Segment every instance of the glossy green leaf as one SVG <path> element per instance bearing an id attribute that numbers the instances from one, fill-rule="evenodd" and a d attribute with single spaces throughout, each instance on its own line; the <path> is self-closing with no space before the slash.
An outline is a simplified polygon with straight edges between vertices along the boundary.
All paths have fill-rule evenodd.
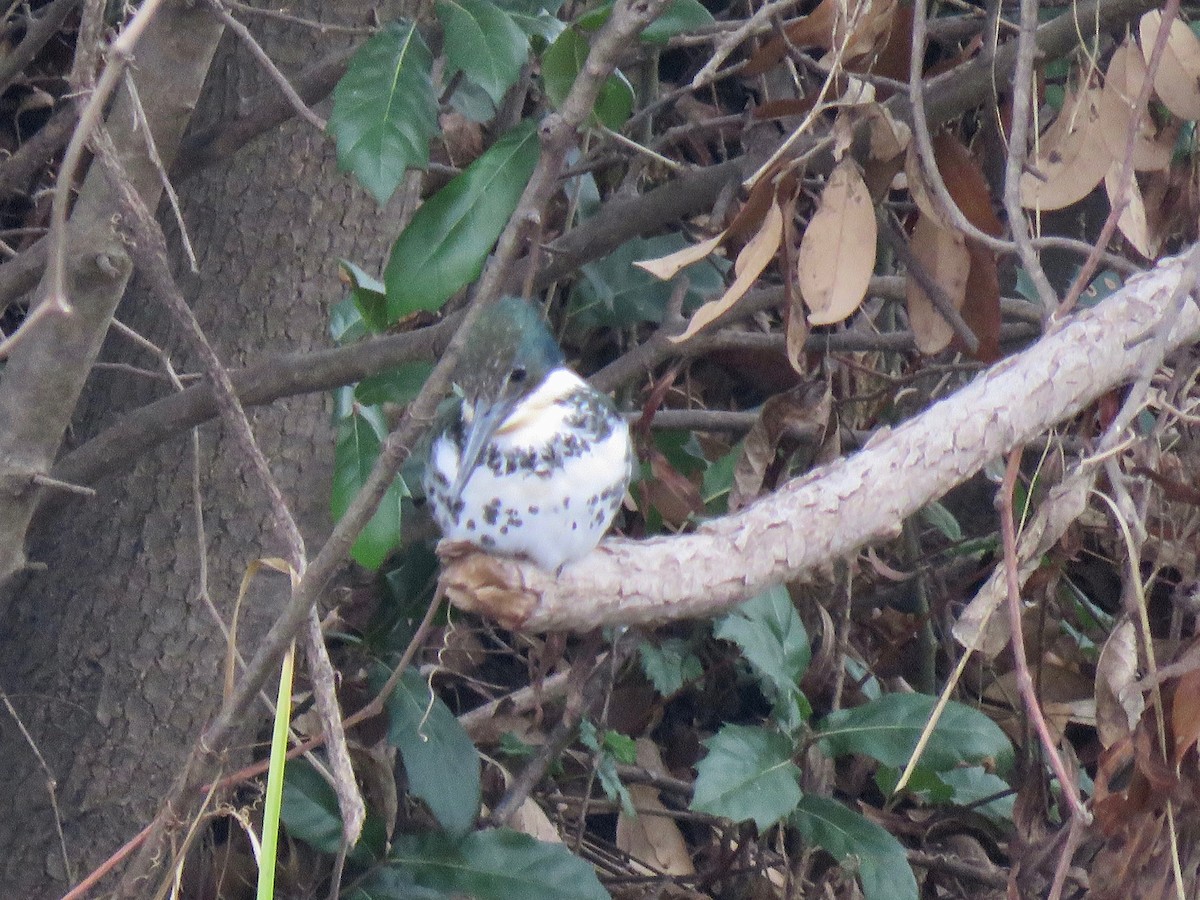
<path id="1" fill-rule="evenodd" d="M 339 421 L 335 454 L 331 509 L 335 521 L 341 518 L 366 481 L 380 453 L 387 428 L 379 409 L 367 406 L 356 406 L 351 414 Z M 351 549 L 351 557 L 367 569 L 378 569 L 389 552 L 400 544 L 401 500 L 409 494 L 403 479 L 398 476 L 385 494 L 374 515 L 359 535 Z"/>
<path id="2" fill-rule="evenodd" d="M 330 333 L 333 340 L 340 345 L 350 344 L 368 336 L 370 332 L 353 298 L 349 297 L 332 306 L 330 313 Z"/>
<path id="3" fill-rule="evenodd" d="M 723 290 L 722 270 L 729 265 L 723 260 L 703 260 L 688 267 L 674 279 L 663 282 L 633 264 L 637 261 L 665 256 L 690 244 L 680 233 L 635 239 L 626 242 L 607 256 L 581 266 L 582 278 L 577 281 L 568 306 L 569 324 L 574 331 L 601 327 L 626 327 L 644 322 L 661 323 L 670 297 L 679 278 L 686 274 L 690 285 L 684 299 L 684 312 L 693 309 Z"/>
<path id="4" fill-rule="evenodd" d="M 387 328 L 385 287 L 383 283 L 352 262 L 341 258 L 339 265 L 345 278 L 349 280 L 351 287 L 350 298 L 359 312 L 367 329 L 379 334 Z"/>
<path id="5" fill-rule="evenodd" d="M 451 894 L 437 889 L 422 887 L 416 884 L 411 872 L 393 865 L 378 866 L 356 883 L 350 893 L 345 895 L 346 900 L 457 900 Z"/>
<path id="6" fill-rule="evenodd" d="M 385 26 L 356 52 L 345 74 L 335 87 L 328 129 L 335 139 L 340 168 L 352 171 L 367 190 L 382 204 L 392 195 L 408 168 L 424 168 L 428 165 L 429 141 L 437 130 L 437 104 L 430 74 L 433 57 L 413 23 L 399 20 Z"/>
<path id="7" fill-rule="evenodd" d="M 448 298 L 479 275 L 484 262 L 512 214 L 537 163 L 539 152 L 536 123 L 529 120 L 515 127 L 420 207 L 394 245 L 385 275 L 389 319 L 394 322 L 416 310 L 438 310 Z"/>
<path id="8" fill-rule="evenodd" d="M 433 367 L 431 363 L 419 361 L 400 365 L 374 376 L 370 376 L 358 384 L 355 389 L 355 397 L 361 404 L 375 405 L 384 403 L 405 404 L 410 403 L 420 391 Z"/>
<path id="9" fill-rule="evenodd" d="M 846 869 L 857 873 L 866 900 L 916 900 L 918 893 L 917 883 L 907 859 L 905 848 L 888 831 L 832 799 L 807 794 L 800 802 L 790 820 L 809 844 L 823 848 Z"/>
<path id="10" fill-rule="evenodd" d="M 653 685 L 656 691 L 663 697 L 670 697 L 679 691 L 685 683 L 697 680 L 703 676 L 703 669 L 700 660 L 691 650 L 686 642 L 678 638 L 669 638 L 656 645 L 644 640 L 639 647 L 639 657 L 642 671 Z"/>
<path id="11" fill-rule="evenodd" d="M 410 873 L 417 885 L 453 896 L 466 896 L 481 900 L 609 900 L 609 895 L 600 884 L 592 867 L 559 844 L 544 843 L 509 829 L 496 829 L 470 833 L 459 841 L 434 832 L 396 836 L 389 858 L 393 865 Z"/>
<path id="12" fill-rule="evenodd" d="M 955 542 L 961 541 L 963 537 L 961 527 L 952 513 L 941 503 L 937 501 L 932 501 L 918 511 L 920 518 L 927 524 L 937 529 L 945 537 L 949 540 Z"/>
<path id="13" fill-rule="evenodd" d="M 857 753 L 873 758 L 893 768 L 903 768 L 908 762 L 937 702 L 936 698 L 921 694 L 892 694 L 858 707 L 836 711 L 823 720 L 818 728 L 825 753 L 834 757 Z M 944 772 L 964 763 L 984 764 L 1003 772 L 1011 767 L 1013 760 L 1012 744 L 1002 730 L 987 715 L 952 700 L 947 704 L 920 760 L 921 764 L 937 772 Z"/>
<path id="14" fill-rule="evenodd" d="M 316 770 L 303 758 L 287 762 L 280 814 L 290 836 L 303 841 L 313 848 L 329 854 L 336 854 L 341 846 L 343 825 L 335 791 Z M 369 811 L 359 842 L 349 855 L 353 860 L 365 864 L 381 856 L 385 850 L 386 836 L 383 823 Z"/>
<path id="15" fill-rule="evenodd" d="M 797 729 L 811 711 L 799 688 L 799 681 L 807 669 L 811 656 L 808 635 L 785 587 L 779 585 L 771 588 L 739 606 L 714 624 L 714 637 L 736 643 L 756 674 L 765 694 L 776 703 L 776 717 L 788 732 Z"/>
<path id="16" fill-rule="evenodd" d="M 509 87 L 515 83 L 529 54 L 528 38 L 508 13 L 490 0 L 437 0 L 435 8 L 444 30 L 444 51 L 449 62 L 485 90 L 494 103 L 498 104 Z"/>
<path id="17" fill-rule="evenodd" d="M 691 809 L 727 818 L 736 822 L 753 820 L 761 831 L 790 814 L 802 796 L 798 783 L 800 771 L 791 760 L 794 750 L 793 742 L 780 732 L 726 723 L 719 732 L 703 742 L 709 751 L 696 765 L 697 773 Z"/>
<path id="18" fill-rule="evenodd" d="M 478 752 L 457 719 L 441 700 L 432 694 L 426 679 L 417 669 L 409 669 L 386 702 L 390 721 L 388 737 L 390 743 L 398 748 L 403 759 L 410 792 L 425 802 L 443 828 L 452 835 L 462 836 L 474 825 L 481 801 L 480 766 Z M 381 685 L 389 674 L 380 666 L 373 674 L 373 681 Z"/>
<path id="19" fill-rule="evenodd" d="M 590 49 L 588 40 L 577 28 L 571 27 L 564 30 L 545 51 L 542 58 L 541 72 L 546 94 L 555 108 L 561 108 L 586 60 Z M 597 97 L 593 110 L 594 119 L 615 131 L 628 119 L 632 111 L 634 99 L 632 87 L 620 73 L 616 72 L 606 80 Z"/>
<path id="20" fill-rule="evenodd" d="M 713 24 L 715 21 L 711 13 L 697 0 L 675 0 L 660 16 L 643 30 L 640 36 L 643 41 L 650 43 L 664 44 L 673 36 L 702 27 Z M 598 29 L 611 17 L 612 3 L 608 2 L 592 9 L 577 20 L 576 25 L 586 31 L 593 31 Z"/>

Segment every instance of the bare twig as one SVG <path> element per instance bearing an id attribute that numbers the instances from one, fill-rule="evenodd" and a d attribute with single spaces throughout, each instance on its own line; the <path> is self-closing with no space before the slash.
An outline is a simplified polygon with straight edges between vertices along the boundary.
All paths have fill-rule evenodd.
<path id="1" fill-rule="evenodd" d="M 1027 155 L 1029 124 L 1031 120 L 1033 65 L 1038 49 L 1036 36 L 1038 8 L 1038 0 L 1021 0 L 1020 31 L 1017 38 L 1017 55 L 1013 77 L 1011 128 L 1006 156 L 1004 196 L 1004 205 L 1021 262 L 1037 291 L 1044 309 L 1044 315 L 1047 319 L 1057 306 L 1057 299 L 1030 240 L 1020 196 L 1020 183 Z"/>
<path id="2" fill-rule="evenodd" d="M 1017 446 L 1009 452 L 1005 478 L 997 497 L 1004 553 L 1004 559 L 1012 653 L 1014 658 L 1017 686 L 1027 714 L 1034 726 L 1072 817 L 1086 823 L 1091 821 L 1090 813 L 1084 808 L 1075 779 L 1070 777 L 1041 711 L 1025 652 L 1021 623 L 1022 611 L 1021 589 L 1019 580 L 1013 502 L 1014 490 L 1020 467 L 1022 446 Z"/>
<path id="3" fill-rule="evenodd" d="M 207 0 L 208 5 L 216 17 L 239 38 L 271 79 L 275 83 L 291 105 L 295 113 L 323 134 L 328 124 L 306 104 L 288 79 L 279 69 L 247 27 L 231 15 L 220 0 Z"/>

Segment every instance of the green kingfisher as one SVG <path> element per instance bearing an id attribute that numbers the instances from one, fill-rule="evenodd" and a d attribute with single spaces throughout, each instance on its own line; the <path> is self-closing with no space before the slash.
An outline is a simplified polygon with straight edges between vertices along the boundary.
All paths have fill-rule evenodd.
<path id="1" fill-rule="evenodd" d="M 633 454 L 627 423 L 608 399 L 567 367 L 562 352 L 534 306 L 521 298 L 505 298 L 487 306 L 470 332 L 454 377 L 462 401 L 436 424 L 423 483 L 428 501 L 445 540 L 469 542 L 492 554 L 526 558 L 543 568 L 554 572 L 591 551 L 607 531 L 623 501 L 632 472 Z"/>

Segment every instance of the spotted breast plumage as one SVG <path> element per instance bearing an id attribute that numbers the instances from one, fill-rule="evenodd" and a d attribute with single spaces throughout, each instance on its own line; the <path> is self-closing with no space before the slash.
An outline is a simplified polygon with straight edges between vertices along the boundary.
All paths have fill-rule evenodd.
<path id="1" fill-rule="evenodd" d="M 463 399 L 436 424 L 423 485 L 433 514 L 446 540 L 469 542 L 492 554 L 527 558 L 553 572 L 590 552 L 609 528 L 623 500 L 632 472 L 633 456 L 627 423 L 607 398 L 566 367 L 563 356 L 537 310 L 525 300 L 509 297 L 487 307 L 470 332 L 454 379 Z"/>

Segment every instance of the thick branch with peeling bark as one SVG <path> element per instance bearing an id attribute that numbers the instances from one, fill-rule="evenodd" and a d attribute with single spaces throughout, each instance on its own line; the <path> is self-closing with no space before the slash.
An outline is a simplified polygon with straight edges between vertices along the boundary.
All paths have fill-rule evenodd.
<path id="1" fill-rule="evenodd" d="M 585 630 L 604 624 L 644 623 L 713 615 L 779 583 L 898 534 L 904 520 L 1014 446 L 1075 415 L 1102 394 L 1136 376 L 1163 348 L 1145 339 L 1181 280 L 1181 258 L 1170 258 L 1029 348 L 994 367 L 963 389 L 892 432 L 880 436 L 863 451 L 796 480 L 739 513 L 704 524 L 693 534 L 640 541 L 610 540 L 556 577 L 531 565 L 474 554 L 449 562 L 442 576 L 450 599 L 461 607 L 475 609 L 529 630 Z M 1166 345 L 1169 351 L 1200 339 L 1200 307 L 1189 298 Z"/>

